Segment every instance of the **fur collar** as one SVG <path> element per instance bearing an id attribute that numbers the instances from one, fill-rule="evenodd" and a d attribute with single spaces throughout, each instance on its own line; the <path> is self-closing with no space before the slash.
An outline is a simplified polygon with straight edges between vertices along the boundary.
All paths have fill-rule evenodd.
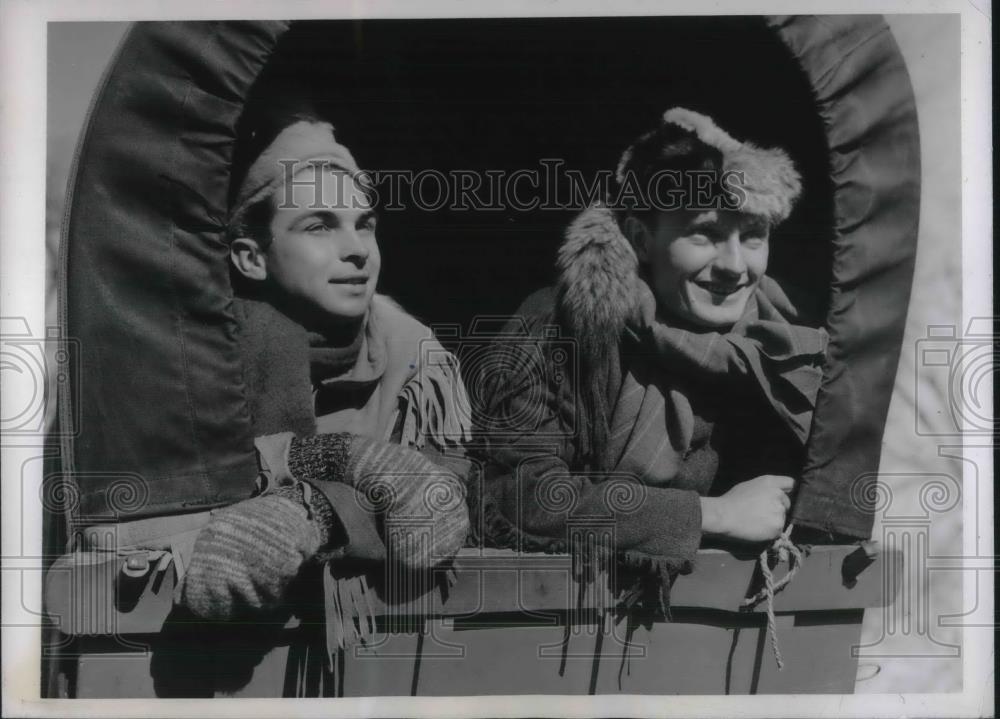
<path id="1" fill-rule="evenodd" d="M 630 244 L 622 234 L 612 213 L 606 206 L 596 205 L 582 212 L 569 226 L 557 258 L 556 316 L 559 322 L 568 332 L 574 342 L 579 372 L 575 389 L 582 410 L 583 430 L 579 436 L 584 457 L 603 468 L 608 459 L 603 453 L 611 416 L 613 400 L 620 381 L 619 340 L 629 318 L 637 311 L 638 285 L 638 260 Z"/>
<path id="2" fill-rule="evenodd" d="M 570 224 L 558 255 L 557 318 L 574 339 L 580 375 L 574 391 L 580 399 L 589 436 L 583 437 L 590 455 L 598 460 L 607 435 L 612 410 L 621 383 L 619 345 L 627 323 L 634 318 L 640 320 L 640 283 L 637 258 L 608 207 L 598 205 L 585 210 Z M 754 294 L 753 315 L 746 314 L 754 328 L 751 336 L 740 322 L 726 333 L 727 342 L 717 342 L 718 334 L 704 331 L 694 332 L 664 325 L 651 326 L 657 356 L 683 357 L 695 371 L 712 373 L 732 366 L 732 357 L 738 357 L 779 414 L 803 442 L 808 434 L 828 341 L 825 330 L 792 323 L 797 313 L 776 282 L 764 275 Z"/>
<path id="3" fill-rule="evenodd" d="M 616 344 L 627 320 L 637 310 L 638 261 L 631 245 L 621 232 L 611 210 L 602 205 L 594 205 L 578 215 L 568 227 L 557 257 L 557 313 L 580 347 L 583 357 L 603 356 L 609 344 Z"/>

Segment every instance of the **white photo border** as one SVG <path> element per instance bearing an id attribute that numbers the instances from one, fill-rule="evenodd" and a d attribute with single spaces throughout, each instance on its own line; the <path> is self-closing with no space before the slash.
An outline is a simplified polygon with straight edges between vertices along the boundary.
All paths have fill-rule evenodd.
<path id="1" fill-rule="evenodd" d="M 101 0 L 85 3 L 49 0 L 1 0 L 0 5 L 0 237 L 0 294 L 3 316 L 24 317 L 31 327 L 45 327 L 45 246 L 45 190 L 47 21 L 74 21 L 190 19 L 381 18 L 446 17 L 753 14 L 774 13 L 960 13 L 961 19 L 963 325 L 972 317 L 992 316 L 992 155 L 991 46 L 991 9 L 989 4 L 954 0 L 766 2 L 676 0 L 668 4 L 650 0 L 580 1 L 478 0 L 474 3 L 443 0 L 359 0 L 350 3 L 326 0 L 214 2 L 175 0 L 168 6 L 156 0 Z M 994 712 L 993 637 L 989 628 L 966 628 L 963 644 L 963 691 L 951 694 L 740 696 L 612 696 L 578 697 L 548 696 L 445 698 L 414 697 L 345 699 L 77 700 L 39 700 L 40 636 L 37 623 L 25 627 L 21 597 L 41 595 L 41 573 L 30 566 L 31 558 L 41 556 L 41 507 L 7 512 L 23 505 L 18 482 L 3 481 L 3 711 L 5 716 L 209 716 L 228 717 L 272 716 L 323 717 L 334 716 L 499 717 L 530 716 L 796 717 L 987 716 Z M 994 556 L 992 494 L 985 492 L 977 505 L 966 496 L 965 527 L 981 527 L 980 536 L 964 532 L 965 556 Z M 3 477 L 17 477 L 24 455 L 39 449 L 4 442 Z M 987 584 L 965 582 L 965 607 L 993 603 L 992 575 Z M 991 445 L 968 447 L 982 477 L 993 479 Z M 24 389 L 5 376 L 1 401 L 16 403 Z"/>

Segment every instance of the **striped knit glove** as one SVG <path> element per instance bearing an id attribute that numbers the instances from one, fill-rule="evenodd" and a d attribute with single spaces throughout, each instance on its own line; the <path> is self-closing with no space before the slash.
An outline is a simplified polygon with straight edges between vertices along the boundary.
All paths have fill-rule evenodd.
<path id="1" fill-rule="evenodd" d="M 286 589 L 299 572 L 301 566 L 322 548 L 336 544 L 338 540 L 338 521 L 325 497 L 304 484 L 280 486 L 271 491 L 228 507 L 215 514 L 196 539 L 189 568 L 179 589 L 178 601 L 200 618 L 208 620 L 225 620 L 254 613 L 271 611 L 283 606 Z"/>
<path id="2" fill-rule="evenodd" d="M 384 537 L 389 559 L 411 569 L 426 569 L 454 556 L 464 544 L 469 526 L 464 485 L 458 477 L 434 464 L 417 451 L 392 444 L 346 433 L 292 438 L 288 451 L 287 466 L 293 478 L 320 486 L 323 482 L 336 481 L 355 487 L 358 500 L 366 511 L 384 516 Z"/>

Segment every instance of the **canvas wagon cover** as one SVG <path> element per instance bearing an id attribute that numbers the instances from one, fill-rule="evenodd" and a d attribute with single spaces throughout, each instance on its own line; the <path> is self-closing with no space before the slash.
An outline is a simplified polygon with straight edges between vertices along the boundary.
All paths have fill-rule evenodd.
<path id="1" fill-rule="evenodd" d="M 77 520 L 102 521 L 198 510 L 243 499 L 253 491 L 256 468 L 240 358 L 237 352 L 223 231 L 237 123 L 251 87 L 291 22 L 179 22 L 136 24 L 124 40 L 98 94 L 77 155 L 62 252 L 61 324 L 68 336 L 78 339 L 81 357 L 60 402 L 62 417 L 79 416 L 78 435 L 64 439 L 63 460 L 78 489 Z M 873 519 L 874 485 L 912 280 L 920 193 L 919 139 L 913 94 L 903 59 L 881 16 L 768 17 L 768 26 L 783 40 L 808 76 L 826 133 L 834 191 L 835 229 L 831 294 L 827 322 L 831 343 L 801 485 L 793 511 L 795 523 L 855 537 L 869 537 Z"/>

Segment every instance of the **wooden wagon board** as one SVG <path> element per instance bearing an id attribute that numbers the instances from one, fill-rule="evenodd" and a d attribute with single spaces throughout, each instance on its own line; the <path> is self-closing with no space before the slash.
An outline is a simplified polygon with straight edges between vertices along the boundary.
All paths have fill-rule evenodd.
<path id="1" fill-rule="evenodd" d="M 608 621 L 581 607 L 566 555 L 519 554 L 502 550 L 463 550 L 454 564 L 457 581 L 445 594 L 436 589 L 407 602 L 392 604 L 372 598 L 379 629 L 373 642 L 348 649 L 337 663 L 334 693 L 339 696 L 434 696 L 532 694 L 655 694 L 852 693 L 858 661 L 851 651 L 859 642 L 864 612 L 890 603 L 901 556 L 895 551 L 868 557 L 858 546 L 814 546 L 793 582 L 774 599 L 776 639 L 785 667 L 779 671 L 769 636 L 765 603 L 741 612 L 741 602 L 755 578 L 756 560 L 720 550 L 701 550 L 695 573 L 678 579 L 672 591 L 671 622 L 642 616 L 629 637 L 629 618 L 620 612 Z M 45 594 L 64 643 L 59 651 L 75 659 L 68 692 L 77 697 L 142 697 L 213 694 L 277 698 L 290 693 L 289 658 L 303 646 L 303 636 L 323 637 L 320 623 L 297 619 L 277 626 L 259 622 L 226 626 L 226 640 L 210 640 L 220 627 L 172 617 L 173 570 L 149 578 L 135 601 L 115 594 L 119 561 L 71 565 L 50 573 Z M 74 612 L 70 600 L 85 585 L 89 588 L 85 612 Z M 169 664 L 169 683 L 155 665 L 157 660 Z M 214 681 L 211 675 L 233 674 L 234 667 L 242 667 L 224 682 Z"/>

